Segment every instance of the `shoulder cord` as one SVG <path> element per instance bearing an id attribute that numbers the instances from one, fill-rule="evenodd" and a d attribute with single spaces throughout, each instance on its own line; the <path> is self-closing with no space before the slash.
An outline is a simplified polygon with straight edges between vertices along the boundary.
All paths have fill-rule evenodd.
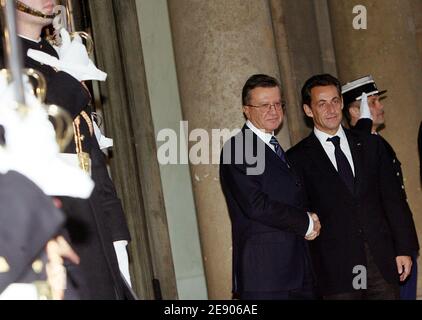
<path id="1" fill-rule="evenodd" d="M 87 172 L 91 171 L 90 170 L 89 165 L 89 161 L 90 157 L 88 153 L 84 152 L 82 146 L 82 142 L 84 138 L 81 134 L 80 131 L 80 115 L 79 115 L 74 119 L 73 123 L 74 131 L 74 138 L 76 150 L 79 160 L 79 164 L 81 168 L 82 169 Z M 85 111 L 82 111 L 81 114 L 85 121 L 87 122 L 91 136 L 93 135 L 93 126 L 92 122 L 89 117 Z"/>

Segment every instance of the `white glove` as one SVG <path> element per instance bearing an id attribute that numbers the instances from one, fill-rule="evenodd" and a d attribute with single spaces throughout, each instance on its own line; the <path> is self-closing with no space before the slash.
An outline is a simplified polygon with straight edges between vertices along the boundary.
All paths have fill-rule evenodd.
<path id="1" fill-rule="evenodd" d="M 106 149 L 113 146 L 113 140 L 110 138 L 104 136 L 101 131 L 97 124 L 94 120 L 92 120 L 94 131 L 94 132 L 100 148 L 101 150 Z"/>
<path id="2" fill-rule="evenodd" d="M 72 41 L 69 34 L 63 27 L 60 32 L 62 40 L 62 45 L 55 48 L 59 54 L 59 59 L 39 50 L 29 49 L 27 53 L 28 57 L 39 62 L 68 73 L 79 81 L 94 80 L 105 81 L 107 77 L 107 74 L 97 68 L 89 57 L 87 50 L 82 41 L 81 37 L 76 34 Z"/>
<path id="3" fill-rule="evenodd" d="M 0 125 L 4 126 L 6 144 L 0 148 L 0 173 L 6 173 L 11 170 L 19 172 L 34 182 L 45 194 L 55 196 L 67 196 L 79 198 L 88 198 L 94 188 L 94 184 L 90 177 L 82 170 L 68 165 L 59 158 L 59 148 L 57 144 L 54 127 L 48 119 L 48 114 L 40 103 L 29 89 L 30 85 L 27 78 L 25 82 L 25 96 L 28 109 L 26 114 L 22 117 L 17 111 L 14 100 L 13 87 L 0 77 Z"/>
<path id="4" fill-rule="evenodd" d="M 131 286 L 132 286 L 131 281 L 129 269 L 129 260 L 127 252 L 126 247 L 128 243 L 126 240 L 122 240 L 118 241 L 114 241 L 113 243 L 117 258 L 120 272 L 124 277 L 127 283 Z"/>
<path id="5" fill-rule="evenodd" d="M 360 105 L 360 119 L 364 118 L 368 118 L 372 120 L 372 118 L 369 107 L 368 103 L 367 94 L 363 92 Z"/>

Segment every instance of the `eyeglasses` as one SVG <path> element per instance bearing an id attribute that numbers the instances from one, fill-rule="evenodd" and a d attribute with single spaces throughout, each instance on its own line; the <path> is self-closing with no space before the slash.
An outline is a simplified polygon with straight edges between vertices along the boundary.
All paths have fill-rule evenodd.
<path id="1" fill-rule="evenodd" d="M 277 102 L 272 104 L 268 103 L 260 105 L 247 105 L 247 106 L 256 108 L 265 113 L 269 111 L 273 105 L 275 110 L 280 111 L 282 108 L 283 110 L 286 108 L 286 104 L 283 100 L 282 102 Z"/>

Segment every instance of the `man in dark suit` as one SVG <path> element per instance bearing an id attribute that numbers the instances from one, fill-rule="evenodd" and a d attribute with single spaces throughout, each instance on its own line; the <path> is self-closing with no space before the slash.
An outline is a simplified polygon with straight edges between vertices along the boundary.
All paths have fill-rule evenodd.
<path id="1" fill-rule="evenodd" d="M 397 157 L 395 152 L 391 145 L 378 133 L 384 126 L 384 107 L 380 100 L 382 95 L 387 91 L 379 91 L 372 76 L 369 75 L 358 79 L 346 84 L 342 87 L 342 91 L 344 102 L 344 107 L 343 112 L 351 129 L 362 133 L 378 135 L 382 141 L 390 158 L 391 164 L 396 174 L 396 182 L 394 186 L 401 195 L 405 201 L 405 209 L 408 215 L 412 215 L 407 199 L 403 178 L 403 173 L 401 167 L 401 163 Z M 400 298 L 403 300 L 415 300 L 417 295 L 417 259 L 419 248 L 418 239 L 416 229 L 413 223 L 412 234 L 413 239 L 412 270 L 411 274 L 405 282 L 401 283 L 400 290 Z"/>
<path id="2" fill-rule="evenodd" d="M 395 183 L 396 177 L 391 165 L 391 161 L 380 138 L 373 135 L 359 135 L 351 132 L 341 126 L 343 105 L 339 80 L 330 75 L 324 74 L 314 76 L 307 80 L 302 89 L 303 108 L 307 116 L 312 118 L 314 125 L 313 132 L 288 152 L 288 158 L 302 177 L 304 182 L 310 210 L 318 212 L 323 228 L 320 237 L 311 244 L 311 254 L 319 293 L 326 299 L 397 299 L 399 295 L 399 280 L 404 281 L 411 272 L 412 239 L 410 231 L 413 223 L 411 215 L 406 211 L 404 201 L 401 196 L 391 185 Z"/>
<path id="3" fill-rule="evenodd" d="M 289 151 L 287 155 L 304 180 L 309 208 L 318 214 L 324 227 L 320 237 L 311 244 L 311 255 L 316 274 L 319 293 L 326 299 L 397 299 L 399 295 L 398 282 L 406 279 L 411 270 L 412 239 L 410 235 L 413 221 L 404 209 L 400 194 L 391 186 L 396 178 L 382 141 L 376 136 L 354 134 L 341 126 L 343 104 L 340 83 L 335 77 L 327 74 L 313 76 L 307 80 L 302 89 L 303 108 L 307 116 L 312 118 L 314 125 L 313 132 Z"/>
<path id="4" fill-rule="evenodd" d="M 306 240 L 312 240 L 317 237 L 321 226 L 316 214 L 308 213 L 304 205 L 304 197 L 302 184 L 287 161 L 284 152 L 274 135 L 274 131 L 280 127 L 284 114 L 280 86 L 277 80 L 267 75 L 252 75 L 245 84 L 242 93 L 243 111 L 247 121 L 240 133 L 230 139 L 223 147 L 220 162 L 220 178 L 223 191 L 226 198 L 232 225 L 233 255 L 233 295 L 242 299 L 313 299 L 313 279 Z"/>

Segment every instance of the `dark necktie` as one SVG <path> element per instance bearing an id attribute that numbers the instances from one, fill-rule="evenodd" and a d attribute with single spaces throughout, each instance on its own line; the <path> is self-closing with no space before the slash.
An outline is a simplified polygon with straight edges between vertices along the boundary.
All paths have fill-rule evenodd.
<path id="1" fill-rule="evenodd" d="M 275 150 L 276 153 L 279 158 L 287 165 L 288 165 L 286 159 L 284 150 L 282 148 L 277 140 L 273 135 L 270 140 L 270 144 L 271 144 L 274 146 Z"/>
<path id="2" fill-rule="evenodd" d="M 335 155 L 337 166 L 338 172 L 341 177 L 351 192 L 355 191 L 354 190 L 354 178 L 352 169 L 347 158 L 343 152 L 340 147 L 340 137 L 336 136 L 329 138 L 326 140 L 332 142 L 335 148 Z"/>

